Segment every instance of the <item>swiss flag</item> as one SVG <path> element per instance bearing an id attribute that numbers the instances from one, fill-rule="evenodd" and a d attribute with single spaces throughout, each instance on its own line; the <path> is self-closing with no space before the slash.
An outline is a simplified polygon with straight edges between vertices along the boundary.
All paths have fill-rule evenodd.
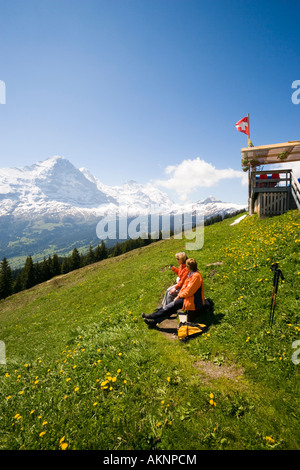
<path id="1" fill-rule="evenodd" d="M 246 134 L 249 135 L 249 122 L 248 117 L 245 117 L 236 123 L 236 126 L 237 130 Z"/>

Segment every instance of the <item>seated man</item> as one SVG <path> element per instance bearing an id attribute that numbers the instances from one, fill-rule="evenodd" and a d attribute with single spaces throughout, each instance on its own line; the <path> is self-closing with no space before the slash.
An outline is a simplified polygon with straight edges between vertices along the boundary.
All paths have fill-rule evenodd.
<path id="1" fill-rule="evenodd" d="M 176 298 L 172 302 L 150 314 L 141 313 L 145 322 L 150 326 L 154 326 L 170 316 L 174 313 L 183 308 L 184 310 L 191 311 L 199 310 L 203 307 L 205 302 L 203 278 L 197 268 L 197 263 L 192 257 L 185 262 L 188 270 L 188 275 Z"/>

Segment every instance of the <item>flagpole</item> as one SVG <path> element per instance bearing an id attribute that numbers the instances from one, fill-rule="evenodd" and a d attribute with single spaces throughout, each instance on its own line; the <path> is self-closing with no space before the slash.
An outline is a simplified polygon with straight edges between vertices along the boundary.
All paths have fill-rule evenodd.
<path id="1" fill-rule="evenodd" d="M 248 172 L 248 211 L 249 215 L 252 215 L 251 200 L 251 169 L 249 165 Z M 248 120 L 248 147 L 250 147 L 250 118 L 249 113 L 247 114 Z"/>
<path id="2" fill-rule="evenodd" d="M 250 121 L 249 112 L 247 116 L 248 118 L 248 133 L 249 131 L 248 138 L 248 148 L 250 145 L 250 141 L 251 143 L 250 138 Z"/>

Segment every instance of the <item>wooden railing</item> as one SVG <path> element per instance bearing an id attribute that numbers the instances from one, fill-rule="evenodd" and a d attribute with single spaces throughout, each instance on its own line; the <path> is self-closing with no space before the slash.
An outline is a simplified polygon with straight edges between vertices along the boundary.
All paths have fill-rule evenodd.
<path id="1" fill-rule="evenodd" d="M 251 174 L 251 194 L 254 192 L 269 192 L 278 191 L 289 190 L 291 184 L 292 174 L 292 170 L 277 170 L 272 172 L 268 171 L 253 171 Z"/>
<path id="2" fill-rule="evenodd" d="M 300 184 L 298 180 L 295 177 L 292 171 L 291 174 L 291 191 L 298 209 L 300 212 Z"/>
<path id="3" fill-rule="evenodd" d="M 274 171 L 252 171 L 250 177 L 250 189 L 249 193 L 250 201 L 250 213 L 257 212 L 261 218 L 262 217 L 282 214 L 288 210 L 296 207 L 300 210 L 300 185 L 299 183 L 293 174 L 292 170 L 276 170 Z"/>

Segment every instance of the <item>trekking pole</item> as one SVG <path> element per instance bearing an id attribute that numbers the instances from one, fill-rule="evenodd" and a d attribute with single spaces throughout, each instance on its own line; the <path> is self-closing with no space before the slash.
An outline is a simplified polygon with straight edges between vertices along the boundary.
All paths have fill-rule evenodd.
<path id="1" fill-rule="evenodd" d="M 278 263 L 274 263 L 271 267 L 272 271 L 274 271 L 273 287 L 271 305 L 270 317 L 269 322 L 269 326 L 272 326 L 274 318 L 274 314 L 276 303 L 277 294 L 278 290 L 278 286 L 279 278 L 284 279 L 284 277 L 281 270 L 279 269 L 278 268 Z"/>

